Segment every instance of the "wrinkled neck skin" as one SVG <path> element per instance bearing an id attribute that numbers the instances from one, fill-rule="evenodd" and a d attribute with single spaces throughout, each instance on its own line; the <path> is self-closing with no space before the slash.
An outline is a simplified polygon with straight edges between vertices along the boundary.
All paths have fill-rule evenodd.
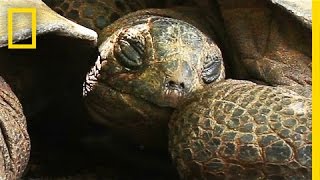
<path id="1" fill-rule="evenodd" d="M 212 82 L 217 82 L 225 78 L 221 52 L 216 44 L 198 29 L 188 23 L 162 16 L 154 15 L 148 11 L 144 11 L 141 13 L 134 13 L 115 22 L 115 23 L 104 29 L 100 36 L 100 44 L 99 49 L 100 55 L 94 66 L 88 74 L 84 86 L 85 103 L 89 112 L 94 120 L 98 121 L 110 127 L 118 132 L 128 133 L 130 137 L 145 145 L 156 143 L 154 142 L 165 140 L 167 135 L 167 125 L 173 110 L 186 100 L 193 96 L 194 92 L 205 87 Z"/>

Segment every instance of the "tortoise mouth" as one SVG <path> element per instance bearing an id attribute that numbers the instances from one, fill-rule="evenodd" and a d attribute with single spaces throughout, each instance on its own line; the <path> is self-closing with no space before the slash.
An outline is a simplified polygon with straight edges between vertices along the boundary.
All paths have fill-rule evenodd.
<path id="1" fill-rule="evenodd" d="M 116 88 L 111 85 L 107 84 L 103 84 L 103 87 L 113 89 L 114 93 L 118 93 L 124 96 L 130 97 L 131 99 L 132 100 L 143 103 L 143 104 L 160 108 L 170 108 L 175 109 L 181 104 L 182 104 L 187 97 L 186 92 L 178 88 L 169 88 L 165 86 L 157 91 L 147 93 L 145 92 L 140 94 L 137 92 L 132 93 Z"/>
<path id="2" fill-rule="evenodd" d="M 114 100 L 113 104 L 118 102 L 116 101 L 129 103 L 129 101 L 135 102 L 135 105 L 139 104 L 141 106 L 151 106 L 154 108 L 175 109 L 179 103 L 184 97 L 184 93 L 177 89 L 173 89 L 175 90 L 165 88 L 162 92 L 160 96 L 158 96 L 159 101 L 155 101 L 151 100 L 151 98 L 141 96 L 129 93 L 120 90 L 108 84 L 96 81 L 94 84 L 99 90 L 93 88 L 88 92 L 86 92 L 85 99 L 85 103 L 89 106 L 93 105 L 93 106 L 101 108 L 106 107 L 108 106 L 106 106 L 100 105 L 110 101 Z M 119 96 L 116 98 L 112 97 L 114 96 Z M 126 105 L 130 106 L 129 104 Z M 105 90 L 100 90 L 103 89 Z M 110 97 L 112 98 L 107 98 Z"/>
<path id="3" fill-rule="evenodd" d="M 178 107 L 178 106 L 185 96 L 185 94 L 182 90 L 178 89 L 179 88 L 173 89 L 165 88 L 163 91 L 162 96 L 161 98 L 163 103 L 161 104 L 157 104 L 161 107 L 170 107 L 174 108 Z"/>

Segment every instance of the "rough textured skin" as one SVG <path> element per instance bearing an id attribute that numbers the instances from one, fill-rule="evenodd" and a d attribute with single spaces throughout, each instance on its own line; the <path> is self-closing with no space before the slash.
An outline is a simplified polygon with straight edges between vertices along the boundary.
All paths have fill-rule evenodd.
<path id="1" fill-rule="evenodd" d="M 0 175 L 1 179 L 15 179 L 21 177 L 24 170 L 27 164 L 29 159 L 30 147 L 30 142 L 27 130 L 26 120 L 22 110 L 22 106 L 16 97 L 11 90 L 7 83 L 0 77 Z"/>
<path id="2" fill-rule="evenodd" d="M 109 25 L 119 18 L 131 12 L 141 9 L 146 8 L 144 0 L 137 0 L 133 1 L 129 0 L 43 0 L 47 5 L 63 16 L 76 22 L 84 26 L 94 30 L 99 33 L 101 30 Z"/>
<path id="3" fill-rule="evenodd" d="M 280 88 L 275 88 L 242 82 L 227 82 L 219 87 L 215 86 L 204 92 L 194 90 L 190 94 L 197 92 L 199 97 L 190 104 L 178 110 L 172 121 L 169 139 L 174 160 L 176 161 L 182 178 L 189 178 L 200 177 L 209 179 L 213 177 L 248 178 L 293 178 L 309 178 L 311 170 L 311 106 L 308 92 L 304 92 L 303 87 L 297 85 L 306 85 L 311 83 L 311 71 L 310 67 L 311 59 L 308 55 L 308 43 L 303 42 L 294 48 L 290 47 L 298 41 L 293 32 L 287 37 L 269 24 L 270 15 L 264 13 L 269 12 L 264 3 L 253 9 L 246 7 L 239 10 L 236 5 L 229 8 L 223 5 L 223 16 L 226 20 L 228 33 L 232 37 L 233 47 L 237 47 L 238 63 L 244 65 L 250 76 L 267 84 L 278 85 L 296 86 L 301 96 L 292 91 Z M 144 143 L 146 139 L 152 139 L 152 143 L 157 142 L 155 136 L 150 136 L 149 130 L 158 134 L 155 130 L 168 122 L 160 120 L 167 117 L 152 113 L 161 118 L 156 120 L 148 114 L 156 109 L 150 109 L 148 103 L 155 105 L 176 108 L 180 105 L 163 99 L 162 93 L 167 91 L 161 87 L 161 82 L 167 82 L 161 71 L 171 71 L 172 65 L 166 66 L 165 70 L 160 66 L 156 66 L 152 63 L 146 65 L 142 71 L 138 68 L 124 64 L 121 57 L 117 54 L 127 51 L 128 46 L 135 47 L 138 40 L 144 46 L 147 56 L 142 56 L 148 63 L 154 61 L 161 64 L 165 64 L 172 61 L 177 63 L 178 70 L 176 74 L 183 77 L 183 73 L 187 68 L 181 65 L 181 61 L 191 61 L 196 58 L 188 58 L 190 51 L 186 52 L 182 49 L 176 49 L 184 56 L 183 60 L 178 55 L 174 55 L 168 60 L 167 53 L 178 47 L 166 38 L 179 37 L 181 33 L 163 36 L 171 27 L 164 15 L 173 15 L 167 10 L 147 10 L 131 14 L 121 19 L 107 28 L 102 32 L 99 44 L 101 57 L 87 77 L 87 89 L 85 89 L 87 105 L 92 116 L 102 122 L 116 129 L 120 129 Z M 230 94 L 230 99 L 223 99 L 222 104 L 238 106 L 244 113 L 230 119 L 229 124 L 221 127 L 226 129 L 215 129 L 221 126 L 198 127 L 197 123 L 190 125 L 194 121 L 188 112 L 194 112 L 200 122 L 206 109 L 213 107 L 223 107 L 215 103 L 217 92 Z M 213 138 L 220 152 L 210 149 L 209 134 L 213 137 L 220 133 L 235 135 L 234 139 Z M 222 112 L 220 117 L 214 113 L 209 118 L 220 118 L 220 123 L 224 123 L 224 118 L 232 116 L 232 112 Z M 141 54 L 135 55 L 131 50 L 128 59 L 132 58 L 139 63 L 144 64 L 144 59 L 139 59 Z M 121 40 L 127 41 L 127 36 L 137 40 L 122 48 Z M 255 11 L 260 15 L 256 18 L 247 15 L 243 17 L 238 14 Z M 238 15 L 246 26 L 231 24 Z M 270 97 L 261 97 L 265 102 L 254 102 L 255 98 L 260 98 L 260 94 L 269 93 Z M 241 97 L 248 97 L 248 106 L 244 107 L 241 103 Z M 172 82 L 181 82 L 185 85 L 192 81 L 191 76 L 183 81 L 175 80 Z M 166 25 L 158 26 L 154 19 L 161 19 Z M 303 115 L 295 117 L 290 108 Z M 254 25 L 259 23 L 263 25 L 262 31 Z M 279 107 L 289 111 L 281 112 L 276 112 Z M 231 21 L 225 16 L 230 10 Z M 235 92 L 227 92 L 229 88 L 235 88 Z M 273 94 L 276 100 L 280 99 L 280 102 L 273 102 Z M 214 102 L 206 102 L 206 96 Z M 136 134 L 142 132 L 147 138 Z M 194 83 L 190 83 L 194 87 L 201 87 Z M 155 128 L 151 128 L 153 124 L 159 125 Z M 194 142 L 190 139 L 197 135 Z M 193 162 L 189 159 L 188 155 L 192 156 Z M 250 50 L 257 48 L 257 53 Z M 267 11 L 259 14 L 261 9 Z M 218 112 L 222 109 L 212 108 Z M 248 96 L 247 91 L 253 93 Z M 259 109 L 259 103 L 263 106 Z M 174 15 L 170 17 L 180 17 Z M 158 27 L 162 27 L 159 32 Z M 192 126 L 196 128 L 186 128 Z M 160 36 L 161 40 L 157 41 Z"/>
<path id="4" fill-rule="evenodd" d="M 155 144 L 161 146 L 166 139 L 167 133 L 166 126 L 173 109 L 178 108 L 170 124 L 170 149 L 175 160 L 182 178 L 242 178 L 246 179 L 271 178 L 310 178 L 311 166 L 311 103 L 309 97 L 310 91 L 305 92 L 301 87 L 297 91 L 301 96 L 289 90 L 258 85 L 241 81 L 228 81 L 220 83 L 202 91 L 209 83 L 221 81 L 225 76 L 221 53 L 217 45 L 225 45 L 227 41 L 224 32 L 220 33 L 223 28 L 222 18 L 232 45 L 221 48 L 229 57 L 223 59 L 231 65 L 232 77 L 257 80 L 269 85 L 311 85 L 311 34 L 309 29 L 301 25 L 282 11 L 270 8 L 270 3 L 255 0 L 239 1 L 220 1 L 213 3 L 216 11 L 210 15 L 211 2 L 203 0 L 199 3 L 191 0 L 190 3 L 203 8 L 208 15 L 204 16 L 196 11 L 188 10 L 182 15 L 169 10 L 146 10 L 131 14 L 112 24 L 118 18 L 132 11 L 146 7 L 143 1 L 107 0 L 44 0 L 47 4 L 64 16 L 99 32 L 99 50 L 100 56 L 87 76 L 84 86 L 84 93 L 89 112 L 95 119 L 112 128 L 118 133 L 127 136 L 144 145 Z M 23 115 L 18 100 L 10 104 L 11 98 L 6 96 L 11 92 L 2 80 L 4 92 L 1 96 L 5 107 L 0 107 L 1 124 L 3 147 L 3 169 L 0 174 L 9 179 L 19 177 L 25 166 L 30 148 Z M 183 15 L 193 14 L 195 19 L 203 20 L 198 24 Z M 8 125 L 6 120 L 20 121 Z M 191 98 L 185 105 L 181 107 L 181 102 Z M 170 18 L 170 17 L 181 19 L 192 24 Z M 20 91 L 26 92 L 23 86 Z"/>
<path id="5" fill-rule="evenodd" d="M 99 45 L 100 57 L 91 71 L 87 76 L 84 89 L 85 95 L 85 101 L 91 115 L 97 120 L 111 127 L 119 132 L 129 133 L 129 137 L 133 138 L 144 145 L 148 145 L 153 144 L 157 146 L 164 143 L 158 143 L 158 139 L 166 140 L 167 133 L 166 127 L 173 108 L 175 108 L 183 99 L 187 97 L 193 92 L 204 87 L 209 83 L 218 81 L 224 78 L 224 71 L 221 52 L 215 43 L 193 26 L 185 22 L 175 19 L 159 16 L 152 10 L 147 11 L 140 11 L 118 20 L 104 30 L 101 34 Z"/>
<path id="6" fill-rule="evenodd" d="M 227 80 L 216 84 L 202 92 L 196 94 L 194 98 L 176 112 L 174 114 L 169 126 L 169 144 L 173 158 L 177 165 L 181 177 L 185 179 L 192 179 L 196 177 L 202 179 L 223 179 L 227 178 L 256 179 L 311 179 L 311 173 L 311 99 L 299 95 L 289 90 L 276 87 L 264 86 L 245 81 Z"/>

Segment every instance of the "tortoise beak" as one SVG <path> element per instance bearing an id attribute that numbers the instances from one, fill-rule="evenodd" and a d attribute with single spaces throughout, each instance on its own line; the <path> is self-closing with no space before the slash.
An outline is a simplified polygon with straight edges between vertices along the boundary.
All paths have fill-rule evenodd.
<path id="1" fill-rule="evenodd" d="M 166 103 L 166 106 L 173 107 L 174 107 L 174 108 L 178 106 L 181 100 L 182 98 L 183 100 L 184 95 L 183 91 L 182 91 L 179 89 L 172 89 L 166 88 L 164 91 L 163 95 L 162 96 L 163 101 Z"/>

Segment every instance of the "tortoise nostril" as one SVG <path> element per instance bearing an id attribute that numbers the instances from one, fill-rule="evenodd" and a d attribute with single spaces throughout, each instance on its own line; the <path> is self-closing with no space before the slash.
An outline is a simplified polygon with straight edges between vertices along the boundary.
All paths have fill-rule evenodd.
<path id="1" fill-rule="evenodd" d="M 182 83 L 177 83 L 174 81 L 170 80 L 169 82 L 168 80 L 167 86 L 170 88 L 172 88 L 185 89 L 185 85 L 182 81 Z"/>
<path id="2" fill-rule="evenodd" d="M 171 80 L 168 82 L 168 84 L 169 86 L 174 87 L 175 86 L 175 82 Z"/>
<path id="3" fill-rule="evenodd" d="M 183 90 L 185 88 L 185 84 L 184 83 L 180 83 L 180 86 Z"/>

